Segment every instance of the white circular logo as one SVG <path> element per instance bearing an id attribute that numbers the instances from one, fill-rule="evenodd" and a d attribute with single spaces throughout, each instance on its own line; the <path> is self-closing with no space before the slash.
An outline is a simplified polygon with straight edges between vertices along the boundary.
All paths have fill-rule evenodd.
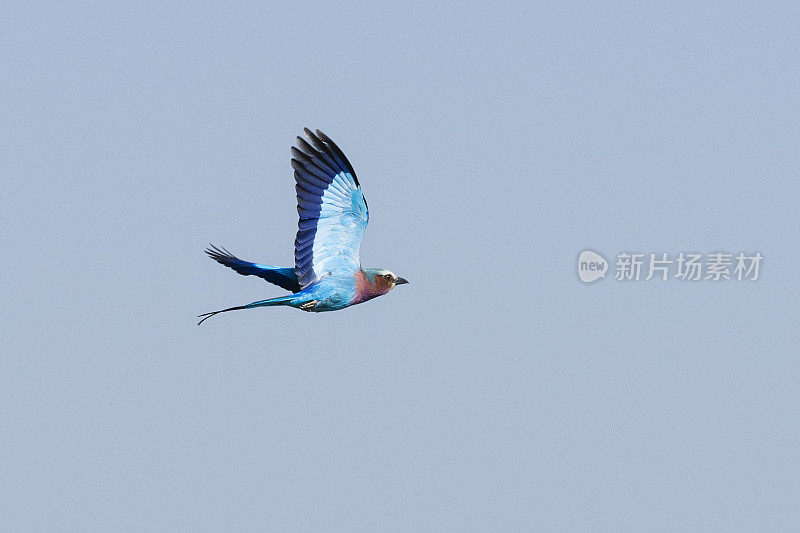
<path id="1" fill-rule="evenodd" d="M 578 274 L 581 280 L 585 283 L 590 283 L 604 277 L 608 267 L 608 263 L 602 256 L 595 252 L 588 250 L 582 251 L 578 259 Z"/>

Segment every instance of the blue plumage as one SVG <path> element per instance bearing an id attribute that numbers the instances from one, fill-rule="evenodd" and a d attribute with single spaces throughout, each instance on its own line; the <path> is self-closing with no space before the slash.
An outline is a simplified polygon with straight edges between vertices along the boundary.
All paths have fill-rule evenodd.
<path id="1" fill-rule="evenodd" d="M 295 267 L 276 267 L 242 261 L 225 250 L 212 245 L 206 252 L 213 259 L 243 275 L 256 275 L 295 294 L 266 300 L 200 315 L 204 320 L 220 312 L 266 306 L 285 305 L 316 312 L 338 310 L 384 294 L 396 286 L 408 282 L 385 269 L 362 269 L 359 254 L 360 244 L 369 219 L 368 208 L 353 167 L 335 143 L 318 129 L 315 133 L 305 127 L 304 132 L 309 141 L 297 137 L 297 146 L 291 148 L 299 219 L 295 243 Z"/>
<path id="2" fill-rule="evenodd" d="M 243 275 L 254 275 L 262 278 L 269 282 L 294 293 L 300 292 L 301 288 L 298 282 L 295 269 L 290 267 L 284 268 L 248 262 L 238 259 L 225 249 L 211 245 L 205 251 L 211 258 Z"/>
<path id="3" fill-rule="evenodd" d="M 306 287 L 327 275 L 351 275 L 360 269 L 359 246 L 368 222 L 368 210 L 354 170 L 345 156 L 331 140 L 318 130 L 316 135 L 306 128 L 305 133 L 311 144 L 298 137 L 297 142 L 298 148 L 292 148 L 292 160 L 298 200 L 299 228 L 295 243 L 295 260 L 297 277 L 301 287 Z"/>

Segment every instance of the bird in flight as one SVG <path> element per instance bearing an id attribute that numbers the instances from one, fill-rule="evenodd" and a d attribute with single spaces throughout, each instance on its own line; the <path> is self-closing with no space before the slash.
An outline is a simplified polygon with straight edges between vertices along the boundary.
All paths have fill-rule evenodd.
<path id="1" fill-rule="evenodd" d="M 312 312 L 336 311 L 363 302 L 387 293 L 398 285 L 407 284 L 407 280 L 381 268 L 362 268 L 359 255 L 360 244 L 369 220 L 368 208 L 355 172 L 344 154 L 332 140 L 319 130 L 314 133 L 305 127 L 304 132 L 309 141 L 297 137 L 297 146 L 291 148 L 299 217 L 299 227 L 295 241 L 295 267 L 279 267 L 243 261 L 223 248 L 211 245 L 205 251 L 211 258 L 243 275 L 254 275 L 293 293 L 288 295 L 202 314 L 199 325 L 212 316 L 223 312 L 269 306 L 289 306 Z"/>

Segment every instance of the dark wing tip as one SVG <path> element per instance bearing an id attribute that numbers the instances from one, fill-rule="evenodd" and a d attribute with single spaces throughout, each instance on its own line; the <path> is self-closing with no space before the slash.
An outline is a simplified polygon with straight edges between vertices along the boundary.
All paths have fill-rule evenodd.
<path id="1" fill-rule="evenodd" d="M 320 143 L 324 147 L 344 164 L 349 172 L 353 177 L 356 186 L 360 188 L 360 184 L 352 164 L 348 160 L 344 153 L 325 133 L 318 129 L 316 131 L 316 135 L 312 134 L 308 128 L 304 128 L 304 132 L 315 145 L 314 140 Z"/>
<path id="2" fill-rule="evenodd" d="M 239 260 L 233 254 L 223 247 L 218 247 L 214 245 L 209 243 L 208 247 L 205 249 L 205 253 L 209 255 L 208 256 L 216 261 L 224 264 L 224 260 Z"/>
<path id="3" fill-rule="evenodd" d="M 306 153 L 299 148 L 292 145 L 291 149 L 292 159 L 301 161 L 307 165 L 310 161 L 309 154 Z"/>

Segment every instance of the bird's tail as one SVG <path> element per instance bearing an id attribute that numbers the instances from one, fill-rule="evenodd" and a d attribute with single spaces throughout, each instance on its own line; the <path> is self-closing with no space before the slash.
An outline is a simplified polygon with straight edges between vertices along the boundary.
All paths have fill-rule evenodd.
<path id="1" fill-rule="evenodd" d="M 198 322 L 198 326 L 202 324 L 207 319 L 217 314 L 229 311 L 254 308 L 259 307 L 269 306 L 290 305 L 295 298 L 296 300 L 296 295 L 290 295 L 264 300 L 258 301 L 248 304 L 242 306 L 238 306 L 198 315 L 198 316 L 203 318 Z"/>

